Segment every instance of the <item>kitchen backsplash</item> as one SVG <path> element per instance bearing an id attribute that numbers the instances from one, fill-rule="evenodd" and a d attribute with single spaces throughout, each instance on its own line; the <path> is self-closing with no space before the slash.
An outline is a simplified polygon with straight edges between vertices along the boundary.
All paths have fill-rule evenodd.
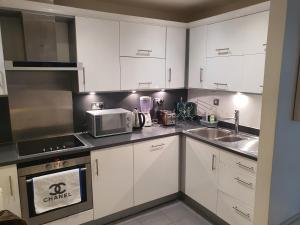
<path id="1" fill-rule="evenodd" d="M 175 89 L 177 90 L 155 91 L 137 91 L 136 93 L 126 92 L 116 92 L 93 94 L 78 94 L 74 93 L 73 96 L 74 128 L 75 132 L 86 131 L 86 120 L 85 111 L 91 110 L 91 102 L 104 102 L 104 108 L 108 109 L 111 108 L 124 108 L 131 111 L 136 107 L 140 108 L 139 107 L 139 96 L 151 96 L 154 98 L 160 98 L 164 99 L 164 109 L 173 110 L 175 106 L 176 102 L 180 101 L 181 96 L 185 102 L 186 101 L 188 92 L 186 89 Z"/>
<path id="2" fill-rule="evenodd" d="M 240 125 L 241 125 L 258 129 L 260 128 L 260 120 L 261 110 L 262 96 L 254 94 L 245 94 L 229 92 L 220 91 L 200 90 L 192 89 L 188 91 L 188 100 L 196 103 L 199 116 L 200 115 L 204 115 L 206 111 L 208 114 L 215 113 L 219 119 L 227 122 L 234 123 L 234 121 L 229 119 L 225 120 L 221 118 L 227 118 L 234 117 L 234 110 L 239 108 L 240 112 Z M 219 105 L 215 106 L 213 103 L 214 99 L 219 99 Z"/>

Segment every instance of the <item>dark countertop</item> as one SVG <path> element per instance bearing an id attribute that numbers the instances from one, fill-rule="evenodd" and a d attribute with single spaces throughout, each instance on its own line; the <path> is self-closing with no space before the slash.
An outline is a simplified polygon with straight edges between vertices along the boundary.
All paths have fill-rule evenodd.
<path id="1" fill-rule="evenodd" d="M 257 156 L 258 144 L 252 147 L 251 152 L 244 149 L 240 149 L 239 146 L 229 146 L 225 144 L 220 142 L 197 137 L 186 132 L 186 130 L 191 129 L 202 127 L 198 123 L 192 122 L 182 122 L 173 127 L 165 127 L 158 125 L 154 125 L 151 127 L 145 127 L 141 130 L 136 130 L 129 134 L 125 134 L 113 136 L 98 138 L 94 138 L 89 135 L 84 133 L 76 134 L 77 137 L 84 142 L 88 146 L 77 149 L 61 150 L 33 155 L 27 156 L 19 156 L 18 149 L 16 144 L 12 144 L 0 145 L 0 166 L 33 161 L 66 155 L 75 154 L 109 147 L 143 141 L 153 139 L 176 135 L 184 135 L 204 142 L 215 146 L 234 153 L 241 155 L 254 160 L 257 160 Z"/>

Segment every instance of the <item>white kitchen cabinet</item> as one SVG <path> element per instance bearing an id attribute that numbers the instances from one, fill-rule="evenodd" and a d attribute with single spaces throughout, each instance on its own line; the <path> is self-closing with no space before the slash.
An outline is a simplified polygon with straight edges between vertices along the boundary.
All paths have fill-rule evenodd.
<path id="1" fill-rule="evenodd" d="M 120 90 L 120 76 L 119 41 L 119 22 L 113 21 L 96 19 L 90 18 L 76 17 L 75 21 L 76 23 L 76 33 L 77 55 L 77 61 L 83 63 L 84 68 L 83 81 L 84 88 L 79 88 L 85 92 L 98 91 L 113 91 Z"/>
<path id="2" fill-rule="evenodd" d="M 216 213 L 217 207 L 218 180 L 219 152 L 220 150 L 212 146 L 190 138 L 186 138 L 186 162 L 185 185 L 185 194 L 193 199 L 203 206 L 210 210 L 211 212 Z"/>
<path id="3" fill-rule="evenodd" d="M 184 28 L 172 27 L 167 27 L 167 31 L 166 52 L 166 88 L 183 88 L 185 85 L 185 67 L 186 45 L 186 29 Z"/>
<path id="4" fill-rule="evenodd" d="M 191 88 L 208 88 L 206 85 L 207 78 L 206 55 L 206 26 L 201 26 L 199 27 L 191 28 L 190 31 L 189 56 L 189 68 L 188 87 Z"/>
<path id="5" fill-rule="evenodd" d="M 21 216 L 20 202 L 19 189 L 18 182 L 17 169 L 16 165 L 10 165 L 8 166 L 0 167 L 0 187 L 2 190 L 3 203 L 4 209 L 8 210 L 19 216 Z"/>
<path id="6" fill-rule="evenodd" d="M 141 23 L 127 22 L 120 22 L 120 56 L 139 57 L 148 57 L 161 58 L 165 58 L 166 29 L 166 27 L 162 26 L 145 24 Z"/>
<path id="7" fill-rule="evenodd" d="M 121 57 L 121 89 L 124 90 L 148 89 L 154 89 L 165 88 L 165 60 L 156 58 L 139 58 L 125 57 Z"/>
<path id="8" fill-rule="evenodd" d="M 133 205 L 133 145 L 125 145 L 91 152 L 91 156 L 93 173 L 92 177 L 93 187 L 94 220 L 114 213 L 134 206 Z"/>
<path id="9" fill-rule="evenodd" d="M 179 189 L 179 136 L 173 136 L 164 138 L 147 141 L 134 144 L 134 199 L 135 205 L 139 205 L 171 194 L 177 193 Z"/>
<path id="10" fill-rule="evenodd" d="M 244 55 L 251 54 L 255 54 L 259 53 L 264 54 L 266 49 L 268 32 L 269 16 L 269 11 L 265 11 L 247 16 L 244 17 L 244 27 L 243 25 L 244 33 Z"/>
<path id="11" fill-rule="evenodd" d="M 219 190 L 218 197 L 218 204 L 217 215 L 231 225 L 251 225 L 253 224 L 254 214 L 253 209 L 240 201 L 220 191 Z"/>
<path id="12" fill-rule="evenodd" d="M 6 76 L 4 64 L 3 46 L 2 39 L 1 30 L 1 26 L 0 29 L 0 96 L 5 95 L 7 95 L 7 91 Z"/>
<path id="13" fill-rule="evenodd" d="M 210 89 L 224 90 L 233 91 L 241 91 L 241 84 L 243 77 L 243 56 L 232 56 L 228 57 L 219 57 L 207 58 L 207 73 L 206 86 Z"/>
<path id="14" fill-rule="evenodd" d="M 227 56 L 238 55 L 243 55 L 243 48 L 244 42 L 243 44 L 244 36 L 244 19 L 245 18 L 242 17 L 229 20 L 208 25 L 207 28 L 207 57 Z"/>
<path id="15" fill-rule="evenodd" d="M 263 91 L 264 76 L 265 66 L 265 54 L 255 54 L 251 55 L 245 55 L 243 58 L 243 77 L 241 90 L 242 92 L 253 93 L 262 93 Z"/>

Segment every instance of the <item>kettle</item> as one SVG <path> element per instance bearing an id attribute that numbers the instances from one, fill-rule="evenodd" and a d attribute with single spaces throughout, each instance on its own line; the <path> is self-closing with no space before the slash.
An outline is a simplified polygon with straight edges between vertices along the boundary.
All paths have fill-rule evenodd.
<path id="1" fill-rule="evenodd" d="M 137 108 L 134 108 L 132 115 L 133 113 L 133 127 L 134 129 L 138 129 L 142 128 L 145 124 L 145 115 L 143 113 L 139 112 Z"/>

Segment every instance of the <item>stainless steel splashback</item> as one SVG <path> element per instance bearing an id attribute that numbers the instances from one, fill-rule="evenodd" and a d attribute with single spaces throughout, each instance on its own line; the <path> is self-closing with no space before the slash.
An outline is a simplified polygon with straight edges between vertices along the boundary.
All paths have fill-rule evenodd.
<path id="1" fill-rule="evenodd" d="M 12 132 L 14 141 L 26 140 L 31 139 L 60 135 L 74 132 L 73 127 L 73 106 L 72 95 L 74 76 L 75 78 L 74 72 L 32 71 L 8 71 L 7 78 L 9 97 L 10 112 Z"/>

